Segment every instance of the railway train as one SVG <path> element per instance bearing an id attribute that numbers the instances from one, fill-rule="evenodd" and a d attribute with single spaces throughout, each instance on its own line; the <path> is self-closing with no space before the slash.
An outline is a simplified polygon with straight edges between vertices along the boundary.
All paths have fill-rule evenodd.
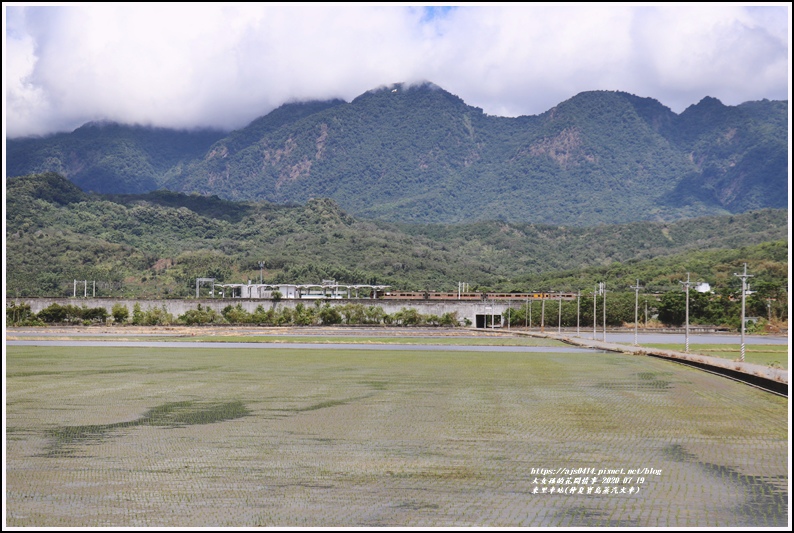
<path id="1" fill-rule="evenodd" d="M 575 300 L 577 297 L 577 293 L 543 292 L 521 293 L 466 292 L 465 293 L 451 292 L 423 291 L 391 291 L 379 294 L 378 298 L 393 300 L 453 300 L 476 301 L 486 301 L 495 300 L 499 301 L 510 300 L 522 301 L 531 300 L 540 300 L 544 299 L 555 300 L 561 299 L 566 300 Z"/>

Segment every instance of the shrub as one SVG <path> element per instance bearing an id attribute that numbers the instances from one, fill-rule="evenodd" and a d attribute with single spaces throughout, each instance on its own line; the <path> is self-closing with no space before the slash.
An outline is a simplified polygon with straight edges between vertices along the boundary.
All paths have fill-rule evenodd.
<path id="1" fill-rule="evenodd" d="M 87 308 L 86 306 L 78 307 L 70 304 L 65 306 L 54 303 L 44 309 L 38 314 L 38 318 L 46 323 L 77 323 L 87 325 L 94 322 L 104 322 L 108 316 L 107 310 L 103 307 L 91 308 Z"/>
<path id="2" fill-rule="evenodd" d="M 365 323 L 370 324 L 379 324 L 385 321 L 386 314 L 382 307 L 378 306 L 369 306 L 365 312 Z"/>
<path id="3" fill-rule="evenodd" d="M 217 323 L 221 323 L 225 322 L 224 317 L 216 312 L 214 309 L 206 307 L 202 308 L 201 304 L 198 304 L 196 310 L 189 310 L 182 315 L 178 317 L 179 321 L 188 325 Z"/>
<path id="4" fill-rule="evenodd" d="M 140 305 L 136 302 L 133 312 L 133 323 L 137 325 L 169 325 L 175 322 L 173 315 L 169 313 L 164 306 L 151 308 L 145 311 L 141 311 Z"/>
<path id="5" fill-rule="evenodd" d="M 442 315 L 438 323 L 442 326 L 456 326 L 460 323 L 456 312 L 447 312 Z"/>
<path id="6" fill-rule="evenodd" d="M 24 302 L 18 304 L 12 301 L 7 307 L 6 312 L 6 324 L 10 325 L 18 326 L 45 325 L 41 320 L 37 318 L 36 314 L 32 312 L 29 304 Z"/>
<path id="7" fill-rule="evenodd" d="M 56 303 L 54 303 L 39 312 L 38 316 L 44 323 L 61 323 L 67 321 L 67 308 Z"/>
<path id="8" fill-rule="evenodd" d="M 139 303 L 136 302 L 133 307 L 132 322 L 135 325 L 144 325 L 144 314 Z"/>
<path id="9" fill-rule="evenodd" d="M 294 318 L 292 309 L 285 307 L 279 312 L 274 313 L 274 321 L 275 325 L 292 325 Z"/>
<path id="10" fill-rule="evenodd" d="M 345 324 L 363 324 L 367 322 L 366 317 L 366 310 L 362 304 L 354 303 L 349 303 L 339 307 L 339 310 L 343 318 Z"/>
<path id="11" fill-rule="evenodd" d="M 423 316 L 416 310 L 412 308 L 409 309 L 403 308 L 399 311 L 393 315 L 393 320 L 396 324 L 405 326 L 412 325 L 420 325 L 423 321 Z"/>
<path id="12" fill-rule="evenodd" d="M 115 322 L 122 323 L 126 322 L 129 317 L 129 311 L 126 305 L 121 304 L 117 303 L 112 306 L 111 313 L 113 317 Z"/>
<path id="13" fill-rule="evenodd" d="M 84 324 L 96 322 L 105 322 L 109 315 L 107 311 L 104 307 L 91 308 L 83 307 L 81 309 L 80 318 L 83 320 Z"/>
<path id="14" fill-rule="evenodd" d="M 319 317 L 323 325 L 338 324 L 342 322 L 342 317 L 339 311 L 335 307 L 331 307 L 329 304 L 325 304 L 321 309 L 319 313 Z"/>
<path id="15" fill-rule="evenodd" d="M 232 324 L 239 324 L 250 323 L 255 321 L 253 316 L 242 308 L 242 305 L 238 303 L 236 306 L 227 305 L 222 311 L 223 318 L 228 322 Z M 262 307 L 260 305 L 257 310 Z"/>
<path id="16" fill-rule="evenodd" d="M 314 324 L 316 319 L 315 314 L 315 309 L 309 307 L 305 307 L 302 303 L 298 303 L 295 308 L 294 313 L 294 323 L 301 326 L 310 325 Z"/>
<path id="17" fill-rule="evenodd" d="M 265 311 L 262 305 L 258 305 L 254 312 L 251 316 L 252 323 L 264 325 L 275 325 L 275 311 L 272 309 Z"/>

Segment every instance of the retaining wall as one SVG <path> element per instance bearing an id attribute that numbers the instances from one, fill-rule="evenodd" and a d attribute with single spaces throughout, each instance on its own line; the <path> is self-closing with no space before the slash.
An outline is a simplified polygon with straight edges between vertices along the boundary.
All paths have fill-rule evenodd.
<path id="1" fill-rule="evenodd" d="M 161 299 L 145 300 L 114 298 L 7 298 L 8 302 L 14 301 L 18 304 L 23 302 L 29 304 L 32 312 L 37 313 L 53 304 L 93 308 L 104 307 L 110 315 L 114 305 L 120 304 L 126 306 L 131 314 L 135 304 L 139 304 L 142 310 L 164 307 L 166 311 L 175 316 L 183 315 L 190 310 L 195 310 L 199 304 L 204 308 L 212 309 L 219 313 L 228 305 L 236 306 L 239 304 L 246 312 L 253 313 L 260 304 L 265 309 L 273 309 L 277 311 L 283 308 L 295 308 L 299 303 L 305 307 L 314 306 L 317 300 L 309 299 L 282 299 L 278 301 L 258 299 L 225 298 L 189 299 Z M 324 306 L 326 302 L 333 307 L 353 303 L 368 306 L 381 307 L 385 313 L 392 314 L 404 309 L 415 309 L 419 314 L 441 316 L 447 313 L 457 312 L 459 320 L 468 319 L 476 325 L 476 315 L 501 315 L 509 306 L 505 303 L 477 302 L 459 301 L 387 300 L 364 298 L 366 299 L 334 299 L 320 300 Z"/>

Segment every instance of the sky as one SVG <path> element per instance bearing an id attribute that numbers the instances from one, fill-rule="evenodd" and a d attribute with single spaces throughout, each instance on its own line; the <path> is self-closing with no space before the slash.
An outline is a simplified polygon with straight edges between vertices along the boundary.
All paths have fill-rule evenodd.
<path id="1" fill-rule="evenodd" d="M 286 102 L 338 98 L 349 101 L 368 90 L 397 83 L 432 82 L 492 116 L 537 115 L 585 90 L 617 90 L 655 99 L 678 113 L 709 95 L 729 106 L 760 99 L 785 100 L 790 96 L 790 3 L 768 4 L 553 4 L 534 3 L 437 5 L 433 7 L 395 4 L 164 3 L 142 4 L 107 3 L 44 5 L 4 3 L 3 72 L 5 135 L 14 137 L 71 131 L 85 123 L 98 120 L 176 128 L 214 127 L 228 130 L 240 128 Z"/>

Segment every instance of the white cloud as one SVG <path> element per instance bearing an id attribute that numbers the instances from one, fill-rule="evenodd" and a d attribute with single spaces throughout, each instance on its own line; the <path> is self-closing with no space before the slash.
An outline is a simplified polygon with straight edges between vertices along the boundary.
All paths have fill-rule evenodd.
<path id="1" fill-rule="evenodd" d="M 638 54 L 634 62 L 646 64 L 646 75 L 638 80 L 649 91 L 656 90 L 669 96 L 671 107 L 682 108 L 708 95 L 722 99 L 726 103 L 736 104 L 748 100 L 766 97 L 780 99 L 788 97 L 788 45 L 774 29 L 760 26 L 748 10 L 737 6 L 724 6 L 717 10 L 704 6 L 689 6 L 683 5 L 674 10 L 655 8 L 639 9 L 636 24 Z"/>
<path id="2" fill-rule="evenodd" d="M 733 105 L 750 99 L 788 98 L 789 6 L 770 8 L 715 4 L 638 7 L 621 4 L 534 5 L 518 4 L 433 10 L 385 5 L 323 4 L 256 4 L 92 4 L 64 7 L 5 6 L 4 75 L 7 135 L 16 136 L 72 129 L 89 120 L 103 119 L 173 127 L 213 126 L 227 128 L 240 127 L 286 101 L 339 97 L 349 100 L 373 87 L 396 82 L 432 81 L 492 115 L 538 114 L 581 91 L 600 89 L 622 90 L 655 98 L 679 112 L 708 94 Z"/>
<path id="3" fill-rule="evenodd" d="M 6 104 L 17 120 L 24 122 L 34 120 L 47 106 L 46 98 L 42 89 L 31 83 L 30 79 L 36 63 L 35 44 L 31 36 L 23 35 L 18 38 L 8 40 L 4 47 L 5 55 L 9 60 L 4 59 L 4 84 L 6 88 Z"/>

